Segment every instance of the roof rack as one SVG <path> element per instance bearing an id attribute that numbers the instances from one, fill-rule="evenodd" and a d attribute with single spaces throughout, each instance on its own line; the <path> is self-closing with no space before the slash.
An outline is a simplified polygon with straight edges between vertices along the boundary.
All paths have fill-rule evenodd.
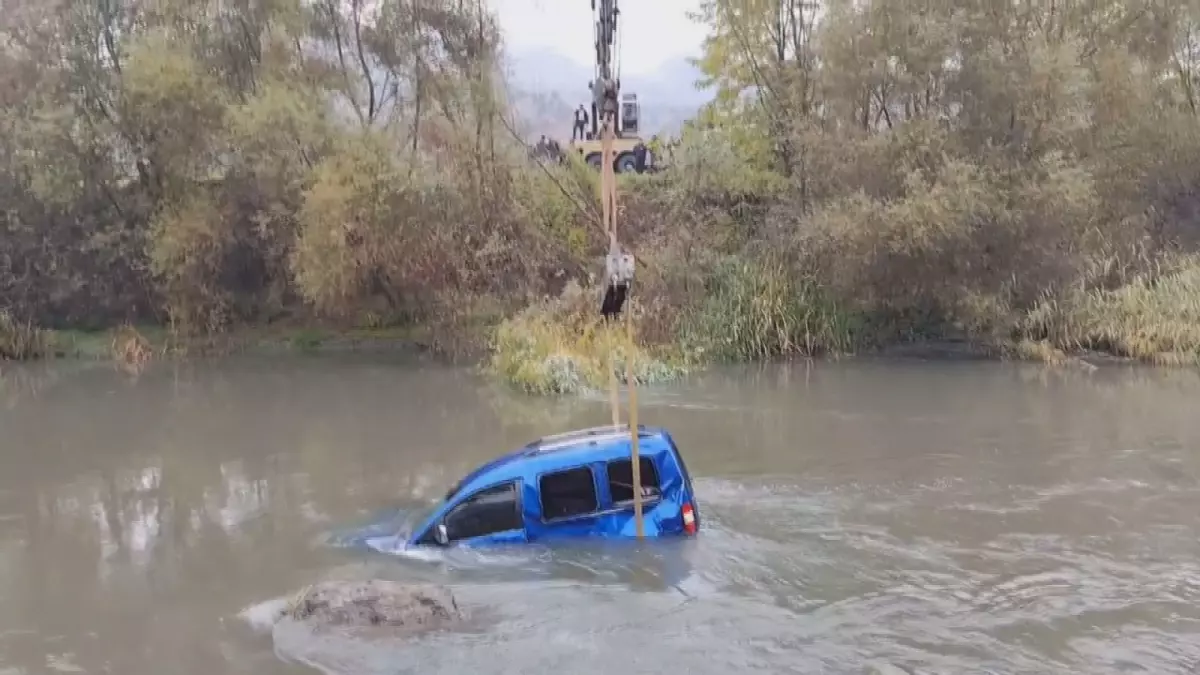
<path id="1" fill-rule="evenodd" d="M 628 424 L 613 425 L 609 424 L 555 434 L 542 437 L 528 444 L 526 448 L 529 452 L 536 453 L 545 452 L 576 444 L 581 441 L 590 440 L 594 442 L 605 440 L 611 440 L 629 435 L 630 429 Z M 645 425 L 638 425 L 639 436 L 644 435 L 646 431 Z"/>

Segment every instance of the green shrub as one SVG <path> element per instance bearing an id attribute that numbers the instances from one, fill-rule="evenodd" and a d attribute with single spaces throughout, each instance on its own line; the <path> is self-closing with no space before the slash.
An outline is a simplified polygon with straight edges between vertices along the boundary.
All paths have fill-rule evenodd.
<path id="1" fill-rule="evenodd" d="M 514 206 L 518 217 L 560 241 L 574 258 L 584 258 L 589 252 L 589 228 L 594 227 L 587 220 L 587 209 L 598 210 L 596 203 L 598 193 L 596 173 L 576 157 L 570 157 L 564 166 L 533 167 L 527 170 L 514 172 L 513 179 Z"/>
<path id="2" fill-rule="evenodd" d="M 843 352 L 854 348 L 859 336 L 859 322 L 834 304 L 813 284 L 795 282 L 781 264 L 754 263 L 738 258 L 728 258 L 717 266 L 698 307 L 684 315 L 681 330 L 681 340 L 690 354 L 701 360 L 736 361 L 796 354 L 805 355 Z"/>
<path id="3" fill-rule="evenodd" d="M 489 368 L 491 372 L 522 391 L 539 394 L 568 394 L 607 390 L 612 372 L 620 383 L 627 380 L 627 359 L 632 355 L 635 381 L 640 384 L 654 384 L 676 379 L 687 372 L 680 359 L 669 354 L 669 350 L 652 348 L 635 342 L 631 355 L 624 322 L 610 325 L 599 321 L 593 296 L 572 283 L 559 299 L 536 304 L 500 324 L 494 337 Z"/>

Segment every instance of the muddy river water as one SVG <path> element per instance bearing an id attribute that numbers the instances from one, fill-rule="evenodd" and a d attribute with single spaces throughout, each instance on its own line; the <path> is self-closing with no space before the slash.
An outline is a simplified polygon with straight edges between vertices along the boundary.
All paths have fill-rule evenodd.
<path id="1" fill-rule="evenodd" d="M 1200 374 L 1124 367 L 1061 371 L 1017 364 L 850 361 L 714 371 L 667 389 L 642 391 L 642 421 L 669 427 L 684 450 L 696 484 L 706 530 L 695 540 L 642 545 L 583 545 L 405 558 L 330 546 L 331 536 L 397 506 L 437 495 L 473 465 L 542 434 L 607 421 L 606 400 L 549 401 L 513 395 L 468 371 L 371 356 L 223 360 L 152 368 L 135 379 L 104 366 L 55 365 L 5 371 L 0 380 L 0 675 L 66 672 L 148 675 L 328 673 L 575 673 L 1196 673 L 1200 667 Z M 472 604 L 493 609 L 481 624 L 396 647 L 324 652 L 316 639 L 284 645 L 248 630 L 237 614 L 247 607 L 340 574 L 442 582 Z"/>

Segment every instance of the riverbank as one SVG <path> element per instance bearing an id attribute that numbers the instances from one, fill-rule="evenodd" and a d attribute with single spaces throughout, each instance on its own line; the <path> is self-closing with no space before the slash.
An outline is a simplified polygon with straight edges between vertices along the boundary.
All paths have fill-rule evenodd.
<path id="1" fill-rule="evenodd" d="M 429 331 L 414 327 L 376 328 L 350 328 L 331 325 L 299 325 L 292 322 L 271 325 L 245 326 L 214 335 L 198 336 L 182 336 L 165 327 L 152 325 L 125 326 L 106 330 L 88 331 L 66 330 L 58 331 L 42 330 L 37 337 L 0 335 L 0 344 L 18 345 L 22 351 L 14 351 L 17 357 L 7 356 L 8 360 L 25 361 L 56 359 L 100 361 L 146 362 L 152 360 L 240 354 L 375 352 L 437 353 L 436 341 Z M 464 356 L 440 353 L 455 358 Z M 477 352 L 472 358 L 481 358 Z"/>
<path id="2" fill-rule="evenodd" d="M 1117 364 L 1188 366 L 1200 363 L 1200 341 L 1188 297 L 1199 296 L 1197 267 L 1191 263 L 1150 281 L 1137 280 L 1118 290 L 1079 295 L 1072 303 L 1043 304 L 1013 324 L 1007 335 L 941 332 L 927 335 L 886 335 L 865 316 L 849 317 L 831 307 L 811 310 L 812 295 L 769 299 L 759 295 L 738 299 L 720 291 L 691 307 L 635 302 L 632 344 L 624 323 L 606 327 L 594 315 L 594 293 L 570 283 L 559 298 L 536 303 L 510 317 L 482 316 L 453 324 L 364 327 L 301 319 L 238 327 L 214 335 L 184 336 L 158 325 L 125 326 L 103 331 L 43 330 L 0 317 L 0 352 L 15 360 L 47 358 L 114 361 L 136 367 L 153 360 L 251 353 L 256 354 L 367 352 L 425 354 L 445 361 L 478 364 L 504 384 L 532 394 L 569 394 L 606 389 L 611 369 L 622 383 L 627 380 L 631 344 L 635 379 L 642 384 L 670 383 L 713 364 L 803 358 L 873 358 L 939 360 L 1018 360 L 1087 368 Z"/>
<path id="3" fill-rule="evenodd" d="M 670 171 L 620 177 L 619 242 L 638 257 L 634 354 L 623 334 L 596 324 L 596 276 L 609 245 L 596 173 L 579 158 L 546 167 L 531 161 L 496 69 L 502 38 L 482 6 L 462 7 L 422 29 L 438 35 L 449 26 L 480 26 L 467 61 L 446 60 L 428 43 L 403 56 L 374 53 L 380 45 L 407 44 L 398 32 L 348 47 L 387 66 L 391 82 L 443 82 L 424 96 L 376 101 L 371 79 L 292 45 L 333 45 L 360 16 L 333 12 L 328 27 L 293 13 L 285 4 L 211 30 L 189 13 L 122 18 L 132 29 L 112 38 L 121 66 L 39 58 L 74 48 L 75 22 L 51 13 L 14 30 L 28 49 L 11 57 L 12 88 L 0 145 L 0 192 L 8 211 L 0 233 L 0 309 L 15 318 L 0 324 L 0 358 L 101 357 L 136 364 L 167 356 L 240 352 L 416 349 L 481 362 L 499 378 L 529 392 L 556 393 L 601 388 L 631 360 L 638 381 L 668 381 L 711 364 L 878 353 L 960 359 L 964 354 L 1069 363 L 1094 352 L 1163 366 L 1196 364 L 1200 356 L 1200 247 L 1193 216 L 1200 199 L 1200 138 L 1190 94 L 1170 61 L 1153 61 L 1139 45 L 1118 48 L 1088 23 L 1063 27 L 1053 50 L 1037 35 L 995 34 L 996 50 L 955 12 L 924 16 L 930 27 L 895 43 L 891 19 L 859 8 L 822 22 L 801 62 L 767 69 L 782 80 L 745 82 L 739 62 L 773 63 L 776 53 L 742 53 L 771 41 L 730 36 L 716 14 L 705 19 L 712 32 L 701 69 L 722 95 L 683 126 L 672 145 Z M 961 60 L 966 53 L 971 68 L 878 76 L 880 62 L 919 68 Z M 243 43 L 248 29 L 264 42 L 243 52 L 214 46 Z M 1026 17 L 987 16 L 984 25 L 1027 25 Z M 138 326 L 94 333 L 37 329 L 111 327 L 123 322 Z M 334 103 L 358 114 L 329 116 Z M 747 101 L 750 88 L 771 96 Z M 61 83 L 87 83 L 83 94 Z"/>
<path id="4" fill-rule="evenodd" d="M 975 322 L 964 325 L 937 320 L 901 319 L 828 296 L 823 287 L 799 284 L 773 268 L 744 262 L 715 266 L 702 294 L 675 294 L 673 302 L 661 303 L 663 283 L 650 292 L 651 303 L 634 305 L 636 380 L 648 384 L 667 382 L 713 363 L 734 363 L 794 358 L 872 356 L 937 360 L 988 359 L 1033 361 L 1055 366 L 1090 368 L 1114 364 L 1147 364 L 1161 366 L 1200 366 L 1200 265 L 1194 257 L 1180 257 L 1156 267 L 1154 275 L 1137 275 L 1115 288 L 1065 292 L 1018 312 L 998 303 L 974 308 Z M 607 388 L 611 357 L 618 379 L 625 379 L 625 352 L 629 344 L 623 330 L 599 325 L 588 302 L 599 294 L 573 289 L 556 300 L 539 303 L 500 325 L 489 362 L 493 372 L 523 391 L 548 394 Z"/>

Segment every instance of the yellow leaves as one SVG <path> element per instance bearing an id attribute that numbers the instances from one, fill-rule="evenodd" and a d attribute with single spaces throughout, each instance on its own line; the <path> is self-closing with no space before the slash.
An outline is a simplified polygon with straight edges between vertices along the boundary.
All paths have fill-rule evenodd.
<path id="1" fill-rule="evenodd" d="M 123 75 L 123 91 L 133 109 L 177 108 L 181 110 L 211 110 L 219 108 L 221 101 L 221 87 L 189 52 L 172 44 L 168 36 L 161 33 L 148 33 L 131 45 Z M 169 119 L 164 122 L 183 122 L 187 119 Z"/>
<path id="2" fill-rule="evenodd" d="M 410 204 L 406 195 L 411 188 L 387 153 L 387 146 L 371 142 L 370 136 L 348 142 L 314 169 L 312 184 L 305 192 L 303 205 L 297 216 L 300 230 L 290 267 L 301 292 L 322 311 L 333 312 L 344 302 L 359 293 L 377 268 L 406 262 L 401 253 L 419 214 L 397 210 L 398 205 Z"/>
<path id="3" fill-rule="evenodd" d="M 277 190 L 292 187 L 308 175 L 309 163 L 327 151 L 336 133 L 325 112 L 319 92 L 295 82 L 268 80 L 260 85 L 258 91 L 243 103 L 230 108 L 227 117 L 229 146 L 235 150 L 237 160 L 245 169 L 261 178 L 264 183 L 274 182 Z"/>
<path id="4" fill-rule="evenodd" d="M 170 204 L 161 208 L 151 227 L 150 259 L 152 272 L 162 283 L 174 321 L 183 330 L 216 330 L 226 321 L 227 293 L 212 282 L 219 276 L 228 246 L 232 243 L 229 224 L 218 205 L 210 197 L 200 194 L 187 195 L 179 204 Z"/>
<path id="5" fill-rule="evenodd" d="M 662 355 L 636 341 L 630 355 L 623 322 L 607 324 L 596 317 L 593 302 L 599 291 L 569 284 L 559 298 L 535 304 L 500 324 L 495 331 L 488 368 L 492 373 L 516 388 L 532 394 L 571 394 L 602 390 L 609 384 L 609 368 L 615 370 L 619 381 L 626 380 L 625 360 L 632 355 L 636 381 L 642 384 L 659 383 L 675 379 L 686 373 L 677 354 Z M 644 309 L 635 304 L 628 309 L 634 312 L 635 325 L 644 318 Z"/>
<path id="6" fill-rule="evenodd" d="M 412 3 L 370 4 L 360 25 L 350 5 L 318 3 L 336 16 L 314 21 L 313 3 L 296 0 L 233 2 L 178 0 L 118 4 L 82 0 L 26 15 L 3 34 L 12 42 L 0 54 L 0 122 L 0 196 L 17 233 L 0 241 L 0 257 L 36 256 L 25 279 L 0 278 L 36 312 L 111 317 L 111 308 L 91 312 L 96 299 L 107 294 L 118 315 L 148 298 L 164 297 L 176 320 L 203 329 L 231 319 L 264 318 L 299 294 L 326 310 L 379 292 L 395 316 L 407 312 L 435 290 L 522 295 L 547 289 L 564 268 L 574 269 L 592 241 L 561 196 L 510 151 L 496 115 L 494 32 L 480 5 L 440 2 L 414 9 Z M 375 85 L 375 124 L 361 125 L 345 104 L 345 91 L 363 91 L 369 81 Z"/>
<path id="7" fill-rule="evenodd" d="M 330 131 L 319 91 L 310 90 L 297 83 L 284 80 L 268 80 L 260 84 L 256 92 L 243 104 L 237 106 L 230 118 L 230 131 L 235 141 L 244 148 L 248 143 L 267 147 L 285 145 L 285 141 L 293 141 L 301 147 L 314 146 L 327 137 Z"/>
<path id="8" fill-rule="evenodd" d="M 168 36 L 161 33 L 148 33 L 131 45 L 122 78 L 124 125 L 131 135 L 142 140 L 156 157 L 161 167 L 173 175 L 194 180 L 210 177 L 223 147 L 223 122 L 227 104 L 220 83 L 188 51 L 172 44 Z"/>
<path id="9" fill-rule="evenodd" d="M 976 225 L 988 226 L 1001 220 L 1003 208 L 993 182 L 980 168 L 961 161 L 950 161 L 945 164 L 931 183 L 919 173 L 906 176 L 905 198 L 891 203 L 885 208 L 882 218 L 892 252 L 898 254 L 936 256 L 940 254 L 953 255 L 954 251 L 962 250 L 977 233 Z"/>
<path id="10" fill-rule="evenodd" d="M 304 204 L 298 216 L 300 230 L 291 259 L 292 272 L 301 291 L 319 310 L 330 311 L 354 293 L 363 282 L 346 237 L 355 233 L 364 215 L 358 202 L 363 201 L 363 194 L 356 188 L 353 174 L 347 175 L 348 164 L 336 158 L 318 167 L 313 185 L 306 191 Z"/>
<path id="11" fill-rule="evenodd" d="M 164 206 L 152 226 L 155 244 L 151 260 L 156 274 L 172 274 L 176 269 L 211 260 L 218 255 L 229 239 L 220 210 L 210 198 L 194 195 L 185 198 L 181 204 Z"/>

